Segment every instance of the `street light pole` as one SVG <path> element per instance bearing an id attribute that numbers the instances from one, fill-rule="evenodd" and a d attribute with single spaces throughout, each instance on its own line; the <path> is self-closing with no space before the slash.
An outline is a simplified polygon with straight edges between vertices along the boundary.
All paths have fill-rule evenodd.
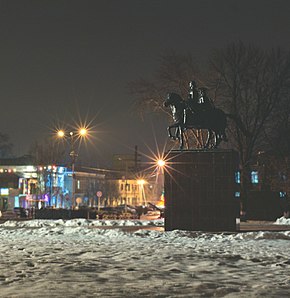
<path id="1" fill-rule="evenodd" d="M 75 207 L 76 203 L 75 194 L 75 168 L 75 163 L 78 156 L 78 155 L 75 149 L 75 144 L 78 139 L 87 137 L 88 133 L 88 129 L 84 127 L 82 128 L 81 128 L 76 132 L 71 131 L 69 134 L 70 149 L 70 153 L 69 154 L 71 158 L 72 181 L 72 207 Z M 57 133 L 58 137 L 61 138 L 65 138 L 66 136 L 65 131 L 63 130 L 59 130 Z M 78 138 L 75 138 L 75 134 L 76 136 Z"/>
<path id="2" fill-rule="evenodd" d="M 70 152 L 71 161 L 72 175 L 72 205 L 74 208 L 76 204 L 75 197 L 75 165 L 76 159 L 78 155 L 75 151 L 74 144 L 75 140 L 74 139 L 74 133 L 72 132 L 70 132 L 71 151 Z"/>
<path id="3" fill-rule="evenodd" d="M 142 203 L 142 204 L 146 206 L 147 204 L 146 196 L 144 186 L 146 182 L 144 179 L 140 179 L 136 181 L 138 182 L 137 183 L 139 186 L 139 193 L 140 199 Z"/>
<path id="4" fill-rule="evenodd" d="M 164 192 L 164 169 L 166 169 L 166 163 L 167 163 L 165 159 L 161 158 L 156 161 L 157 171 L 157 184 L 155 189 L 156 195 L 157 197 L 161 197 Z"/>

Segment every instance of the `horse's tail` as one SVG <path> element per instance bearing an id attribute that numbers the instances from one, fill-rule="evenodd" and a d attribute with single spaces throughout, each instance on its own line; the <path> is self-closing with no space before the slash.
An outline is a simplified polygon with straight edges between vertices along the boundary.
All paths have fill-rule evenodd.
<path id="1" fill-rule="evenodd" d="M 219 109 L 215 109 L 218 111 L 220 123 L 219 127 L 220 135 L 221 139 L 225 142 L 228 142 L 228 138 L 226 133 L 227 123 L 227 117 L 229 117 L 230 119 L 231 115 L 230 114 L 226 114 L 223 110 Z"/>
<path id="2" fill-rule="evenodd" d="M 228 142 L 228 138 L 225 131 L 222 133 L 222 139 L 224 142 Z"/>

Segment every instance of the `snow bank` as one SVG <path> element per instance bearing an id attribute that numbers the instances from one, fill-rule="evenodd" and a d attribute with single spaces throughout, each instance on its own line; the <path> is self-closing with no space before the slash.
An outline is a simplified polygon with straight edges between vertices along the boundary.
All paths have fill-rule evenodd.
<path id="1" fill-rule="evenodd" d="M 152 220 L 90 220 L 84 219 L 60 220 L 47 220 L 35 219 L 37 220 L 17 221 L 7 221 L 0 225 L 0 235 L 11 233 L 11 227 L 16 234 L 31 234 L 42 236 L 54 234 L 57 235 L 66 235 L 71 234 L 90 235 L 94 237 L 98 235 L 106 235 L 106 237 L 114 237 L 124 235 L 125 232 L 119 229 L 92 229 L 95 227 L 112 227 L 116 228 L 129 227 L 160 227 L 164 225 L 164 219 Z M 205 240 L 214 243 L 222 241 L 229 241 L 273 239 L 279 239 L 290 240 L 290 231 L 276 232 L 271 232 L 265 231 L 241 233 L 229 232 L 220 233 L 196 231 L 187 231 L 177 230 L 165 232 L 153 231 L 146 229 L 135 229 L 130 232 L 131 234 L 137 237 L 162 238 L 173 243 L 177 240 L 186 239 Z M 285 224 L 285 219 L 277 219 L 277 224 Z"/>
<path id="2" fill-rule="evenodd" d="M 12 227 L 31 228 L 52 227 L 58 227 L 62 226 L 67 227 L 91 227 L 112 226 L 110 227 L 117 226 L 164 226 L 164 219 L 152 220 L 90 220 L 78 218 L 79 219 L 65 220 L 60 219 L 58 220 L 39 220 L 39 219 L 23 221 L 7 221 L 0 225 L 0 227 Z"/>
<path id="3" fill-rule="evenodd" d="M 290 225 L 290 218 L 285 218 L 283 215 L 282 217 L 277 219 L 274 223 L 274 224 L 281 225 Z"/>

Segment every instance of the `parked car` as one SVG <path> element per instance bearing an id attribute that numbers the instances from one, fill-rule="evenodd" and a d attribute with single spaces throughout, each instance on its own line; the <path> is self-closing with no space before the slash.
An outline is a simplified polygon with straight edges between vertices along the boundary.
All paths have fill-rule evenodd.
<path id="1" fill-rule="evenodd" d="M 161 217 L 161 212 L 158 210 L 148 210 L 146 214 L 141 215 L 140 218 L 142 220 L 151 220 L 160 219 Z"/>

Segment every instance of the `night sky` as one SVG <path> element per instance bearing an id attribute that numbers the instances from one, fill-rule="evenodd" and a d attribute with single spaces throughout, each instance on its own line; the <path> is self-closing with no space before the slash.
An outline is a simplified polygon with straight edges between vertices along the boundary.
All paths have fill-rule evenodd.
<path id="1" fill-rule="evenodd" d="M 189 53 L 201 59 L 206 59 L 212 49 L 226 46 L 230 42 L 240 40 L 268 48 L 279 46 L 289 50 L 290 42 L 290 0 L 197 0 L 99 0 L 89 1 L 33 0 L 0 0 L 0 97 L 1 101 L 0 118 L 0 132 L 9 134 L 14 145 L 14 154 L 18 156 L 26 153 L 31 143 L 51 137 L 52 131 L 63 123 L 70 124 L 93 121 L 94 130 L 91 143 L 83 152 L 83 158 L 95 161 L 101 165 L 106 165 L 112 154 L 129 153 L 137 144 L 141 152 L 148 152 L 145 143 L 156 152 L 155 136 L 161 148 L 167 139 L 166 134 L 167 120 L 149 114 L 143 122 L 132 111 L 132 96 L 128 93 L 127 84 L 141 77 L 151 79 L 158 66 L 158 58 L 169 50 L 182 54 Z"/>

